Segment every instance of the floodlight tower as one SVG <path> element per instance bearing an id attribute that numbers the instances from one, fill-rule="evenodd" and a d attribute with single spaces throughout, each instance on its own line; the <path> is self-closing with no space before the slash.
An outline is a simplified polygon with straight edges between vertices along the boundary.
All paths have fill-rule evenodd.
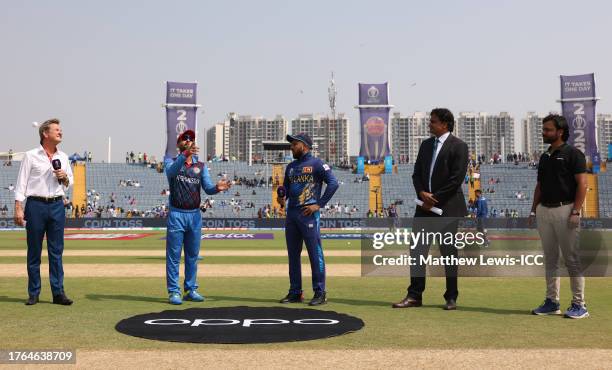
<path id="1" fill-rule="evenodd" d="M 332 155 L 335 159 L 336 153 L 338 126 L 336 118 L 336 104 L 337 90 L 334 78 L 334 73 L 332 70 L 331 75 L 330 84 L 328 88 L 328 94 L 329 104 L 331 112 L 331 116 L 328 121 L 327 144 L 327 154 L 328 156 Z M 329 158 L 326 159 L 329 161 Z"/>

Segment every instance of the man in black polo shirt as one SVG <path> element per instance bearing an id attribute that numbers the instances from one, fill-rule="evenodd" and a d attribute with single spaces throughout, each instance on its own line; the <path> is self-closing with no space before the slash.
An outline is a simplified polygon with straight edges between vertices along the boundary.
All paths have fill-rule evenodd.
<path id="1" fill-rule="evenodd" d="M 536 315 L 560 314 L 559 295 L 560 288 L 559 265 L 559 252 L 560 250 L 568 270 L 573 297 L 570 306 L 565 313 L 565 317 L 577 319 L 590 316 L 584 302 L 584 286 L 585 282 L 580 262 L 578 237 L 580 220 L 580 211 L 585 199 L 587 186 L 585 157 L 581 151 L 566 143 L 569 136 L 569 128 L 565 118 L 558 115 L 549 115 L 543 119 L 542 133 L 544 142 L 550 144 L 548 151 L 541 156 L 538 167 L 538 176 L 530 218 L 536 217 L 544 254 L 547 290 L 545 302 L 531 312 Z"/>

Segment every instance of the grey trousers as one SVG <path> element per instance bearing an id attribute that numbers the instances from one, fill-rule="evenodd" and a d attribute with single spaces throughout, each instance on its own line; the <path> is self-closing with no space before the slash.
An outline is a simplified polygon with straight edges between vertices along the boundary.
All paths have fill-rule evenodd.
<path id="1" fill-rule="evenodd" d="M 560 287 L 559 260 L 561 251 L 569 276 L 572 294 L 572 302 L 580 305 L 584 305 L 584 291 L 585 281 L 581 266 L 579 248 L 579 227 L 575 228 L 571 228 L 568 222 L 574 203 L 553 208 L 538 205 L 536 210 L 537 226 L 542 244 L 544 255 L 546 282 L 546 297 L 559 303 Z"/>

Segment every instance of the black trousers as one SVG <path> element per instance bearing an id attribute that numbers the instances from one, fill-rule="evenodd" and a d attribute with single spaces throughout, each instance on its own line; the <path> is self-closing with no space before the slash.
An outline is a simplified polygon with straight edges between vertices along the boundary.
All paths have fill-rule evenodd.
<path id="1" fill-rule="evenodd" d="M 412 228 L 413 233 L 419 232 L 425 235 L 421 241 L 410 251 L 410 256 L 414 258 L 415 264 L 410 267 L 410 284 L 408 288 L 408 296 L 417 300 L 422 300 L 422 295 L 426 286 L 426 263 L 422 263 L 422 259 L 428 256 L 430 247 L 433 242 L 439 244 L 440 252 L 441 256 L 458 256 L 458 249 L 451 243 L 445 244 L 444 236 L 448 233 L 456 234 L 458 228 L 459 218 L 440 217 L 433 214 L 431 215 L 415 216 Z M 446 291 L 443 296 L 447 300 L 451 299 L 456 300 L 458 296 L 458 269 L 456 265 L 445 264 L 446 286 Z"/>

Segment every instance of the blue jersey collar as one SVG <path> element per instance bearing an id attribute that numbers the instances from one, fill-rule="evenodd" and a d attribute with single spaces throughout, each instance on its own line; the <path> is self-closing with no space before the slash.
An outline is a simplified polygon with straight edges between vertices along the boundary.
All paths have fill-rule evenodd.
<path id="1" fill-rule="evenodd" d="M 312 157 L 312 155 L 310 151 L 301 156 L 299 160 L 302 161 L 304 161 Z"/>

